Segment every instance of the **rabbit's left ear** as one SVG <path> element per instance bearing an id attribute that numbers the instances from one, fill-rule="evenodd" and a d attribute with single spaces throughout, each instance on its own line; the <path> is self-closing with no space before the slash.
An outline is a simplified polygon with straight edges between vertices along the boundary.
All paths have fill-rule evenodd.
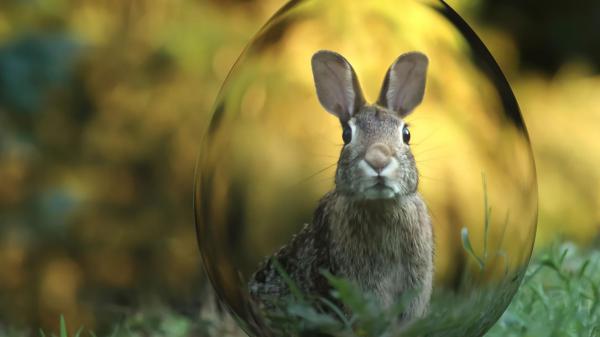
<path id="1" fill-rule="evenodd" d="M 412 112 L 413 109 L 421 103 L 424 96 L 428 60 L 427 56 L 419 52 L 411 52 L 401 55 L 391 66 L 386 75 L 377 104 L 387 108 L 397 113 L 400 117 L 404 117 Z"/>
<path id="2" fill-rule="evenodd" d="M 343 122 L 349 120 L 359 109 L 365 105 L 365 100 L 356 75 L 351 65 L 344 57 L 337 53 L 330 51 L 323 50 L 314 54 L 311 61 L 312 65 L 313 75 L 318 98 L 322 106 L 329 112 L 335 115 Z"/>

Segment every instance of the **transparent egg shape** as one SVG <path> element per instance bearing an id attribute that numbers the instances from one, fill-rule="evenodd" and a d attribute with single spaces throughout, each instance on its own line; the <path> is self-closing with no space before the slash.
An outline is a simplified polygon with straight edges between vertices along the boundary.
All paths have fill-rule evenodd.
<path id="1" fill-rule="evenodd" d="M 318 50 L 331 50 L 343 55 L 353 67 L 368 103 L 376 102 L 387 68 L 401 54 L 415 50 L 428 56 L 429 62 L 424 99 L 405 120 L 410 126 L 410 145 L 419 173 L 419 191 L 427 205 L 435 234 L 434 285 L 427 315 L 401 327 L 401 336 L 480 336 L 492 326 L 505 310 L 519 286 L 529 262 L 535 237 L 537 217 L 537 187 L 534 162 L 527 132 L 517 102 L 505 77 L 489 52 L 470 27 L 446 3 L 439 1 L 388 0 L 367 1 L 310 0 L 290 2 L 273 16 L 244 50 L 228 76 L 217 99 L 208 129 L 203 140 L 196 173 L 195 204 L 198 240 L 207 273 L 219 297 L 247 333 L 253 336 L 277 335 L 249 295 L 248 282 L 260 265 L 312 221 L 320 199 L 335 186 L 336 164 L 343 146 L 341 122 L 322 107 L 317 97 L 310 59 Z"/>

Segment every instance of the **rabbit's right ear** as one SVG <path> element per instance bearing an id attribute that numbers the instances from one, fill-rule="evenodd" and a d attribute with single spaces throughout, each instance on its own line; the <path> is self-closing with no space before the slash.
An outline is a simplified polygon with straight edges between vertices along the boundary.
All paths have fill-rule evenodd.
<path id="1" fill-rule="evenodd" d="M 425 54 L 418 52 L 410 52 L 400 56 L 390 67 L 386 75 L 377 104 L 385 107 L 395 112 L 403 118 L 411 112 L 416 106 L 420 104 L 424 96 L 428 63 L 428 59 Z"/>
<path id="2" fill-rule="evenodd" d="M 322 106 L 329 112 L 337 116 L 340 120 L 345 121 L 349 120 L 355 112 L 362 107 L 366 103 L 355 73 L 351 65 L 344 57 L 337 53 L 330 51 L 319 51 L 312 56 L 312 70 L 318 98 Z"/>

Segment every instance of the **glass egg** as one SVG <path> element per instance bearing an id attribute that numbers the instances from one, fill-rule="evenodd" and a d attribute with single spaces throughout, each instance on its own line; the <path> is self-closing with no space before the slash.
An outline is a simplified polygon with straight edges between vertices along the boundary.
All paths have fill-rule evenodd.
<path id="1" fill-rule="evenodd" d="M 519 286 L 529 262 L 535 237 L 537 217 L 537 188 L 535 166 L 527 132 L 517 102 L 507 81 L 487 48 L 463 19 L 443 1 L 391 0 L 354 1 L 332 0 L 290 1 L 270 19 L 249 44 L 231 70 L 216 100 L 210 123 L 202 142 L 196 173 L 195 206 L 198 240 L 205 268 L 219 298 L 248 334 L 255 336 L 277 335 L 273 322 L 250 294 L 249 284 L 256 272 L 268 264 L 274 254 L 307 227 L 314 226 L 314 215 L 323 197 L 330 191 L 342 191 L 337 176 L 339 170 L 348 170 L 338 160 L 344 152 L 348 138 L 344 125 L 361 112 L 336 113 L 331 110 L 352 110 L 328 99 L 381 108 L 386 115 L 394 110 L 382 103 L 382 92 L 398 89 L 399 100 L 409 101 L 403 76 L 388 70 L 398 56 L 416 52 L 428 60 L 420 103 L 411 105 L 411 113 L 399 118 L 409 129 L 398 133 L 399 140 L 409 134 L 406 146 L 413 155 L 418 174 L 418 191 L 427 207 L 434 233 L 433 288 L 426 312 L 397 327 L 390 322 L 390 335 L 415 336 L 480 336 L 492 326 L 505 310 Z M 319 79 L 313 58 L 321 50 L 343 58 L 341 72 L 331 65 L 329 79 Z M 343 321 L 354 314 L 344 303 L 343 294 L 332 285 L 332 298 L 343 303 L 337 317 L 349 331 L 361 329 L 357 321 Z M 362 89 L 363 102 L 357 99 L 359 91 L 343 91 L 354 84 Z M 367 233 L 360 238 L 366 242 L 374 239 Z M 328 88 L 337 81 L 342 83 L 339 89 Z M 355 154 L 365 157 L 365 151 Z"/>

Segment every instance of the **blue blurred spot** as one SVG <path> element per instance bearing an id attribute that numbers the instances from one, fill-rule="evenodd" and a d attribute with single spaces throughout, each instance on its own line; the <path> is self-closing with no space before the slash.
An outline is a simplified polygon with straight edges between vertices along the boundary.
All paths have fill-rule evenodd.
<path id="1" fill-rule="evenodd" d="M 64 188 L 52 188 L 41 193 L 39 201 L 39 220 L 38 224 L 42 226 L 44 231 L 48 231 L 55 234 L 64 235 L 69 226 L 70 220 L 82 202 L 80 201 L 72 191 Z"/>
<path id="2" fill-rule="evenodd" d="M 47 92 L 52 89 L 67 86 L 72 77 L 75 60 L 79 50 L 78 44 L 73 40 L 63 35 L 57 34 L 41 34 L 24 36 L 0 47 L 0 106 L 16 113 L 34 114 L 40 110 Z"/>

